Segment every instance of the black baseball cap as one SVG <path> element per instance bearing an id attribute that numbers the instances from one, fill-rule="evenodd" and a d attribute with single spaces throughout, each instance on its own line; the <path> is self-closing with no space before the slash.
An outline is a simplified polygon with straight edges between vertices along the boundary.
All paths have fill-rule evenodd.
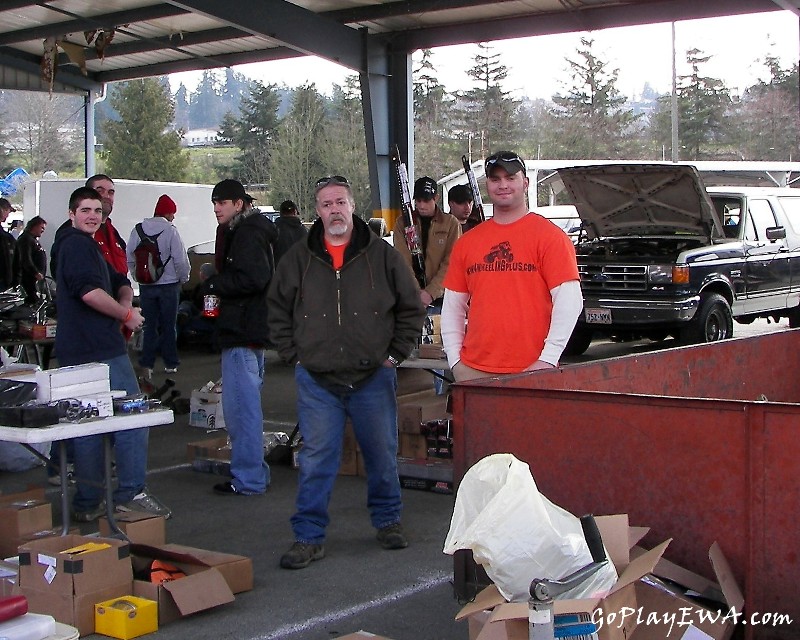
<path id="1" fill-rule="evenodd" d="M 414 185 L 413 200 L 431 200 L 437 195 L 437 182 L 428 176 L 417 179 Z"/>
<path id="2" fill-rule="evenodd" d="M 232 179 L 225 179 L 215 185 L 212 192 L 211 201 L 233 200 L 242 200 L 247 202 L 251 202 L 255 199 L 245 192 L 243 185 L 239 181 Z"/>
<path id="3" fill-rule="evenodd" d="M 460 204 L 462 204 L 473 201 L 472 191 L 468 185 L 459 184 L 452 187 L 448 192 L 448 200 Z"/>
<path id="4" fill-rule="evenodd" d="M 521 170 L 525 176 L 526 168 L 525 163 L 516 152 L 510 151 L 498 151 L 487 158 L 485 162 L 485 173 L 488 177 L 495 166 L 501 166 L 508 174 L 513 174 Z"/>

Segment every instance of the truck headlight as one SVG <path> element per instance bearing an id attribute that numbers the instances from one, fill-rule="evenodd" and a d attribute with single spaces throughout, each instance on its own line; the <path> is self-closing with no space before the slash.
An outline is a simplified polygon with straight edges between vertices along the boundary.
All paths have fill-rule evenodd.
<path id="1" fill-rule="evenodd" d="M 648 271 L 648 279 L 651 284 L 670 284 L 673 280 L 673 265 L 650 265 Z"/>

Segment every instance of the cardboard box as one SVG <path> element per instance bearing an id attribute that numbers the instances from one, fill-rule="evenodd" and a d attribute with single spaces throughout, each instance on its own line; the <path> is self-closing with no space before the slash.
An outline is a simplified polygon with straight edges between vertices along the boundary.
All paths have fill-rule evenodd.
<path id="1" fill-rule="evenodd" d="M 429 391 L 421 392 L 401 397 L 398 396 L 398 428 L 401 433 L 418 434 L 422 432 L 422 424 L 429 421 L 448 418 L 447 407 L 447 398 L 443 395 L 436 395 L 431 384 Z"/>
<path id="2" fill-rule="evenodd" d="M 449 369 L 444 350 L 439 340 L 438 342 L 432 343 L 424 343 L 419 346 L 418 353 L 419 358 L 424 359 L 442 359 L 442 369 Z"/>
<path id="3" fill-rule="evenodd" d="M 158 624 L 163 625 L 185 616 L 234 601 L 234 596 L 221 572 L 216 568 L 208 565 L 192 553 L 187 553 L 164 546 L 154 546 L 133 544 L 131 558 L 135 574 L 148 567 L 153 559 L 160 559 L 176 566 L 185 573 L 186 577 L 158 584 L 138 579 L 133 580 L 133 592 L 136 596 L 156 601 L 158 605 Z"/>
<path id="4" fill-rule="evenodd" d="M 398 400 L 406 396 L 424 391 L 429 391 L 433 389 L 433 382 L 431 374 L 424 369 L 406 368 L 397 368 L 397 379 L 398 383 L 397 390 L 397 394 Z"/>
<path id="5" fill-rule="evenodd" d="M 419 434 L 399 433 L 398 455 L 402 457 L 424 459 L 427 457 L 428 442 L 425 435 Z"/>
<path id="6" fill-rule="evenodd" d="M 41 539 L 27 543 L 20 549 L 19 588 L 29 601 L 29 611 L 51 615 L 59 622 L 77 627 L 81 635 L 94 634 L 94 603 L 121 597 L 131 592 L 132 575 L 129 543 L 114 539 L 68 535 Z M 94 551 L 72 551 L 88 544 Z"/>
<path id="7" fill-rule="evenodd" d="M 126 536 L 130 542 L 134 543 L 152 545 L 162 545 L 166 543 L 165 522 L 165 517 L 141 512 L 121 512 L 114 515 L 115 522 L 119 528 Z M 99 532 L 102 537 L 110 537 L 112 532 L 107 517 L 103 516 L 98 520 Z"/>
<path id="8" fill-rule="evenodd" d="M 189 555 L 199 560 L 208 566 L 216 568 L 222 575 L 233 594 L 253 590 L 253 568 L 251 559 L 244 556 L 202 549 L 176 544 L 168 544 L 161 547 L 166 550 Z"/>
<path id="9" fill-rule="evenodd" d="M 195 427 L 207 429 L 225 429 L 225 421 L 222 406 L 222 402 L 219 400 L 208 399 L 217 396 L 222 396 L 218 393 L 204 392 L 194 390 L 190 399 L 190 408 L 189 425 Z"/>
<path id="10" fill-rule="evenodd" d="M 0 556 L 5 557 L 16 555 L 18 545 L 30 535 L 43 530 L 49 530 L 53 527 L 52 514 L 52 506 L 45 498 L 44 488 L 24 492 L 0 497 Z"/>
<path id="11" fill-rule="evenodd" d="M 18 333 L 22 336 L 31 338 L 35 340 L 39 340 L 51 338 L 55 338 L 57 325 L 56 319 L 49 319 L 43 324 L 39 324 L 26 321 L 19 321 L 18 326 Z"/>
<path id="12" fill-rule="evenodd" d="M 0 551 L 4 557 L 16 556 L 19 551 L 19 547 L 24 546 L 26 543 L 46 538 L 56 537 L 62 535 L 62 529 L 60 526 L 43 529 L 25 534 L 18 537 L 8 539 L 4 538 L 0 539 Z M 80 529 L 76 525 L 69 528 L 68 533 L 74 535 L 80 535 Z"/>
<path id="13" fill-rule="evenodd" d="M 702 605 L 684 599 L 662 589 L 652 575 L 658 565 L 671 569 L 677 566 L 663 560 L 662 556 L 671 540 L 666 541 L 649 551 L 639 548 L 627 549 L 646 533 L 646 529 L 627 527 L 627 516 L 596 517 L 606 549 L 619 574 L 619 580 L 605 597 L 576 600 L 555 600 L 554 613 L 589 613 L 598 627 L 597 635 L 600 640 L 649 640 L 653 638 L 667 638 L 670 615 L 683 624 L 674 623 L 674 637 L 681 638 L 691 630 L 699 630 L 716 640 L 725 640 L 733 633 L 733 626 L 730 622 L 700 623 Z M 507 603 L 495 586 L 491 585 L 479 593 L 473 602 L 463 608 L 455 619 L 470 619 L 470 640 L 528 640 L 528 603 Z M 716 543 L 710 552 L 712 563 L 721 583 L 727 585 L 726 602 L 740 612 L 743 602 L 740 589 L 736 585 L 724 556 Z M 690 573 L 678 568 L 682 576 Z"/>
<path id="14" fill-rule="evenodd" d="M 122 598 L 116 598 L 95 604 L 95 633 L 125 640 L 129 640 L 158 630 L 158 621 L 157 602 L 129 595 Z"/>

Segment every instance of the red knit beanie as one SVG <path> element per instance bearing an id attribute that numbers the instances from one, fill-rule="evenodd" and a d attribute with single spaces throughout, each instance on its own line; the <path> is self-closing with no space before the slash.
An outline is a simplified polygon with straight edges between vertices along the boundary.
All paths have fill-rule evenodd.
<path id="1" fill-rule="evenodd" d="M 154 216 L 165 216 L 177 213 L 177 207 L 175 203 L 168 195 L 165 194 L 160 196 L 155 207 Z"/>

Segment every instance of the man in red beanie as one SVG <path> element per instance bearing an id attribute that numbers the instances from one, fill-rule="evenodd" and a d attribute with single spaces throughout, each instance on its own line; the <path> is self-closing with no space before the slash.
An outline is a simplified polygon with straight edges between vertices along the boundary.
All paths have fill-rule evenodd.
<path id="1" fill-rule="evenodd" d="M 139 359 L 139 365 L 145 378 L 151 378 L 156 356 L 160 351 L 166 373 L 176 373 L 179 365 L 177 346 L 176 324 L 181 284 L 189 281 L 190 265 L 185 247 L 173 222 L 177 209 L 176 204 L 167 194 L 160 196 L 156 204 L 153 216 L 136 225 L 131 234 L 127 247 L 127 266 L 132 276 L 139 281 L 139 296 L 142 313 L 145 319 L 143 347 Z M 163 271 L 160 276 L 144 278 L 137 274 L 137 247 L 155 240 Z"/>

